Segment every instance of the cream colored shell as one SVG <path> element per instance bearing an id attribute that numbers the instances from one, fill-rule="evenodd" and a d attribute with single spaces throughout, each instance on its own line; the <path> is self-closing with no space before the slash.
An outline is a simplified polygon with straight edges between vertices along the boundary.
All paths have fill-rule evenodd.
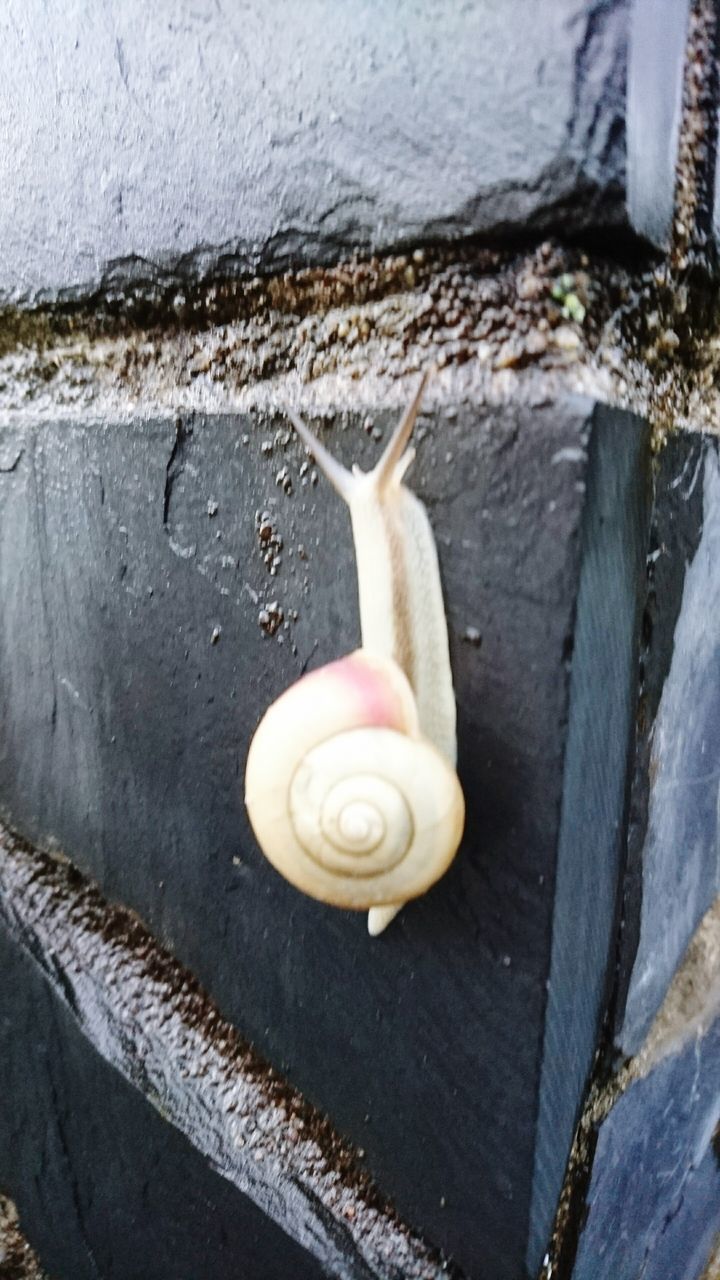
<path id="1" fill-rule="evenodd" d="M 464 800 L 456 774 L 436 748 L 421 736 L 414 697 L 405 676 L 393 660 L 360 650 L 299 680 L 268 709 L 252 741 L 246 771 L 246 805 L 256 837 L 268 859 L 291 883 L 309 895 L 336 906 L 362 910 L 411 899 L 425 892 L 447 869 L 459 845 L 464 821 Z"/>

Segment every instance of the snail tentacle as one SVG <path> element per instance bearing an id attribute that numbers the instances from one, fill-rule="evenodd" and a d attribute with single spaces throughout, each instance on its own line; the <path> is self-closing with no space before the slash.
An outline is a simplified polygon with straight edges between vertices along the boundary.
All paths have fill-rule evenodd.
<path id="1" fill-rule="evenodd" d="M 428 377 L 428 373 L 424 373 L 411 403 L 400 421 L 374 469 L 370 474 L 379 492 L 382 493 L 393 481 L 399 484 L 414 455 L 414 451 L 407 460 L 402 458 L 403 452 L 413 430 Z M 396 470 L 402 459 L 404 465 L 398 475 Z"/>
<path id="2" fill-rule="evenodd" d="M 357 477 L 341 465 L 325 447 L 300 416 L 289 406 L 285 406 L 285 412 L 305 445 L 312 452 L 320 469 L 342 498 L 348 503 L 357 486 Z"/>

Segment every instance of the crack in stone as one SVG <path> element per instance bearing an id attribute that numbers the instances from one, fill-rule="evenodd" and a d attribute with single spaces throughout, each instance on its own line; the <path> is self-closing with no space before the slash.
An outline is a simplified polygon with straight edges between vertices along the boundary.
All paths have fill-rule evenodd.
<path id="1" fill-rule="evenodd" d="M 85 1216 L 73 1162 L 71 1146 L 68 1142 L 62 1115 L 62 1100 L 58 1093 L 54 1075 L 50 1072 L 50 1094 L 52 1102 L 52 1115 L 54 1119 L 61 1150 L 68 1174 L 70 1193 L 83 1246 L 96 1280 L 102 1280 L 88 1236 L 85 1220 Z M 61 1044 L 60 1038 L 56 1036 L 56 1048 Z"/>
<path id="2" fill-rule="evenodd" d="M 165 479 L 163 495 L 163 525 L 167 528 L 169 521 L 169 514 L 173 485 L 184 469 L 183 455 L 186 433 L 182 420 L 179 416 L 175 422 L 175 437 L 165 470 Z"/>
<path id="3" fill-rule="evenodd" d="M 14 472 L 23 456 L 24 452 L 24 448 L 20 445 L 8 459 L 0 454 L 0 473 L 7 474 Z"/>

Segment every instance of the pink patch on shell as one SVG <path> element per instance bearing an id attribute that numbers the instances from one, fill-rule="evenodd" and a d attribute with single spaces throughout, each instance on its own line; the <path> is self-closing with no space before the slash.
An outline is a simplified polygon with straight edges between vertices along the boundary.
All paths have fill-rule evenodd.
<path id="1" fill-rule="evenodd" d="M 319 675 L 335 677 L 342 689 L 338 688 L 338 696 L 354 696 L 357 704 L 356 714 L 358 726 L 369 725 L 399 729 L 403 728 L 402 704 L 395 691 L 381 672 L 362 659 L 350 656 L 330 663 L 318 671 L 310 673 L 304 680 L 310 681 Z"/>

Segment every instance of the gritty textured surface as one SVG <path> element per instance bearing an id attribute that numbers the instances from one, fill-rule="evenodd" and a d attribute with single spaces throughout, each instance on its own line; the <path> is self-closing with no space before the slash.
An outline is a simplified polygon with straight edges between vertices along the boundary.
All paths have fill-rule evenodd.
<path id="1" fill-rule="evenodd" d="M 490 404 L 531 405 L 576 392 L 647 417 L 658 446 L 679 427 L 716 432 L 720 416 L 720 306 L 717 289 L 704 268 L 687 277 L 687 258 L 681 258 L 682 275 L 650 253 L 637 252 L 624 264 L 596 250 L 589 252 L 545 240 L 530 250 L 422 249 L 245 281 L 217 282 L 178 291 L 160 283 L 89 302 L 0 313 L 0 416 L 29 412 L 38 417 L 91 415 L 126 420 L 135 413 L 274 411 L 288 398 L 304 413 L 334 413 L 339 404 L 367 410 L 406 404 L 420 370 L 435 370 L 425 397 L 426 406 L 464 397 Z"/>
<path id="2" fill-rule="evenodd" d="M 464 372 L 467 389 L 497 398 L 517 371 L 528 368 L 555 375 L 568 388 L 578 365 L 597 345 L 604 323 L 637 283 L 637 276 L 618 270 L 606 257 L 565 250 L 549 240 L 529 251 L 419 250 L 240 282 L 195 288 L 179 299 L 164 288 L 138 289 L 130 299 L 106 299 L 94 309 L 85 304 L 0 314 L 0 409 L 126 414 L 138 400 L 146 409 L 236 409 L 269 402 L 310 383 L 317 399 L 334 404 L 345 398 L 380 402 L 380 391 L 405 374 L 430 367 Z"/>
<path id="3" fill-rule="evenodd" d="M 185 411 L 222 412 L 276 407 L 286 398 L 304 397 L 303 412 L 332 411 L 340 404 L 374 407 L 404 404 L 410 393 L 406 376 L 435 367 L 424 403 L 463 395 L 490 403 L 514 400 L 527 403 L 578 390 L 612 402 L 631 395 L 637 379 L 619 333 L 601 348 L 604 329 L 618 308 L 639 303 L 647 289 L 650 260 L 643 257 L 630 272 L 598 253 L 591 255 L 545 241 L 531 250 L 422 250 L 232 283 L 199 286 L 181 295 L 159 286 L 104 300 L 94 308 L 86 304 L 0 314 L 0 410 L 56 416 L 58 412 L 127 418 L 139 404 L 143 413 Z M 643 309 L 651 312 L 658 304 L 644 296 Z"/>
<path id="4" fill-rule="evenodd" d="M 718 43 L 720 39 L 720 15 L 714 0 L 690 0 L 687 22 L 687 37 L 682 97 L 682 114 L 677 159 L 676 185 L 670 260 L 679 272 L 702 261 L 718 268 L 717 247 L 713 242 L 713 230 L 718 138 L 718 98 L 720 86 L 718 75 Z"/>
<path id="5" fill-rule="evenodd" d="M 369 941 L 364 919 L 304 899 L 274 873 L 255 847 L 243 813 L 241 783 L 247 746 L 262 710 L 302 671 L 351 650 L 358 640 L 356 590 L 348 518 L 278 417 L 183 417 L 171 422 L 17 424 L 3 434 L 2 557 L 0 792 L 6 815 L 31 837 L 59 844 L 112 895 L 133 906 L 205 983 L 233 1022 L 367 1154 L 369 1168 L 403 1213 L 470 1271 L 487 1267 L 498 1280 L 522 1270 L 532 1182 L 568 709 L 569 659 L 575 619 L 592 404 L 573 400 L 504 411 L 452 403 L 421 417 L 412 485 L 428 505 L 440 549 L 459 714 L 460 773 L 468 801 L 467 841 L 450 873 L 427 897 L 407 908 L 381 939 Z M 369 463 L 396 415 L 338 416 L 323 437 L 345 462 Z M 343 1045 L 341 1072 L 327 1046 Z"/>
<path id="6" fill-rule="evenodd" d="M 338 402 L 338 382 L 345 380 L 347 396 L 377 398 L 377 386 L 431 365 L 463 367 L 470 388 L 497 394 L 512 373 L 528 367 L 564 377 L 595 349 L 611 313 L 637 291 L 639 274 L 621 269 L 604 256 L 565 249 L 550 240 L 529 251 L 416 251 L 234 283 L 196 288 L 179 299 L 163 288 L 139 289 L 128 298 L 116 297 L 92 308 L 85 303 L 0 314 L 0 407 L 5 410 L 126 412 L 136 399 L 149 408 L 245 408 L 262 398 L 276 402 L 284 384 L 312 385 L 317 395 Z"/>
<path id="7" fill-rule="evenodd" d="M 0 1176 L 11 1185 L 44 1255 L 59 1276 L 111 1275 L 119 1280 L 155 1274 L 194 1277 L 200 1274 L 235 1276 L 239 1265 L 271 1280 L 297 1275 L 309 1280 L 325 1272 L 342 1280 L 434 1280 L 451 1272 L 429 1248 L 402 1226 L 329 1124 L 243 1042 L 186 972 L 170 959 L 129 912 L 110 907 L 74 871 L 32 851 L 4 832 L 0 843 L 0 910 L 4 987 L 1 1015 L 6 1034 L 22 1038 L 29 1055 L 6 1054 L 0 1067 L 3 1095 L 14 1101 L 1 1112 Z M 18 942 L 49 979 L 52 996 L 26 958 L 19 956 L 10 941 Z M 301 1250 L 268 1220 L 276 1221 L 309 1252 Z M 125 1082 L 139 1086 L 159 1116 Z M 40 1163 L 45 1171 L 37 1181 L 29 1172 Z"/>
<path id="8" fill-rule="evenodd" d="M 446 9 L 430 0 L 384 5 L 368 0 L 338 12 L 333 0 L 221 6 L 206 0 L 148 7 L 138 1 L 98 5 L 76 0 L 57 11 L 38 0 L 8 0 L 0 16 L 0 297 L 25 302 L 167 276 L 180 288 L 192 279 L 336 259 L 352 248 L 381 249 L 417 240 L 445 240 L 478 232 L 500 234 L 530 227 L 608 227 L 624 222 L 624 93 L 629 17 L 627 0 L 513 0 L 512 8 L 485 0 Z"/>
<path id="9" fill-rule="evenodd" d="M 48 1280 L 36 1256 L 29 1244 L 22 1234 L 16 1207 L 6 1196 L 0 1194 L 0 1280 Z M 7 982 L 7 970 L 3 970 L 5 974 Z"/>
<path id="10" fill-rule="evenodd" d="M 684 564 L 687 534 L 693 517 L 702 531 L 695 552 L 685 574 L 682 598 L 672 641 L 672 656 L 652 728 L 646 826 L 641 854 L 642 877 L 639 934 L 619 1041 L 625 1053 L 637 1052 L 697 924 L 720 889 L 720 653 L 716 622 L 720 611 L 720 465 L 716 446 L 689 444 L 674 451 L 675 471 L 664 465 L 659 482 L 670 489 L 668 506 L 676 518 L 666 524 L 664 541 L 657 549 L 657 557 L 677 557 Z M 703 498 L 700 512 L 687 505 L 696 487 Z M 673 503 L 672 492 L 679 489 L 685 504 Z M 657 501 L 659 507 L 665 496 L 660 492 Z"/>

